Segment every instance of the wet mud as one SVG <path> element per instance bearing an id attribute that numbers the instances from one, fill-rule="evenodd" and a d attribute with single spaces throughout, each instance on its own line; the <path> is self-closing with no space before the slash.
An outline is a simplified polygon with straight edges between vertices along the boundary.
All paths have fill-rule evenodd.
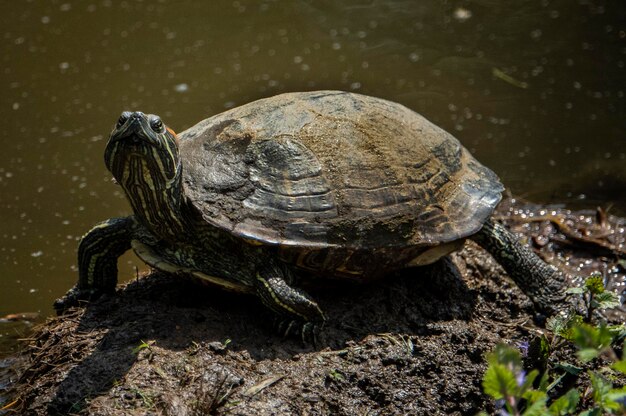
<path id="1" fill-rule="evenodd" d="M 484 357 L 499 341 L 513 345 L 526 341 L 542 331 L 530 302 L 486 252 L 470 242 L 443 262 L 423 268 L 408 270 L 370 285 L 336 285 L 312 291 L 329 319 L 315 345 L 305 345 L 297 338 L 284 338 L 274 333 L 272 318 L 256 299 L 197 285 L 187 280 L 155 272 L 119 288 L 116 295 L 100 299 L 59 318 L 52 318 L 32 334 L 22 353 L 17 384 L 13 385 L 11 409 L 27 415 L 72 414 L 124 415 L 133 414 L 176 415 L 223 414 L 244 415 L 286 414 L 303 415 L 389 415 L 393 414 L 472 415 L 481 410 L 494 413 L 493 402 L 482 393 L 481 382 L 486 366 Z M 626 221 L 600 212 L 573 213 L 558 208 L 545 208 L 504 201 L 496 215 L 547 260 L 574 275 L 583 276 L 597 269 L 605 274 L 609 287 L 623 295 L 626 272 L 618 260 L 623 257 Z M 610 319 L 625 321 L 624 308 L 611 311 Z"/>

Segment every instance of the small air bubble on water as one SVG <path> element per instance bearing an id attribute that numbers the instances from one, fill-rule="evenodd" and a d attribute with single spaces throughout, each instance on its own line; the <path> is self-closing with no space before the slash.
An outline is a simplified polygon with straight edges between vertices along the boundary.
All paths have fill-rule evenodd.
<path id="1" fill-rule="evenodd" d="M 453 17 L 457 20 L 461 22 L 463 22 L 467 20 L 472 17 L 472 12 L 469 10 L 462 7 L 459 7 L 455 9 L 453 13 Z"/>
<path id="2" fill-rule="evenodd" d="M 174 89 L 175 91 L 180 93 L 187 92 L 189 89 L 189 85 L 186 83 L 181 83 L 176 85 L 175 85 Z"/>

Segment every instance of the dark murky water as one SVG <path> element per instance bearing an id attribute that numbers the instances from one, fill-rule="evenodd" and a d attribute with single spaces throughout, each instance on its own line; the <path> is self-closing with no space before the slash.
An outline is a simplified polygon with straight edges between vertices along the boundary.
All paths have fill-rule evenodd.
<path id="1" fill-rule="evenodd" d="M 484 163 L 496 171 L 513 194 L 538 202 L 561 202 L 573 207 L 613 206 L 612 213 L 626 215 L 626 158 L 624 109 L 626 45 L 626 5 L 617 1 L 566 0 L 556 1 L 441 0 L 405 1 L 162 1 L 13 1 L 0 4 L 2 59 L 0 157 L 0 314 L 40 310 L 49 315 L 52 301 L 76 282 L 76 240 L 98 220 L 129 213 L 128 205 L 103 165 L 103 151 L 108 133 L 122 109 L 136 109 L 161 115 L 168 124 L 179 131 L 210 115 L 255 99 L 287 91 L 321 89 L 350 90 L 398 101 L 418 111 L 456 135 Z M 126 279 L 134 274 L 130 255 L 120 262 Z"/>

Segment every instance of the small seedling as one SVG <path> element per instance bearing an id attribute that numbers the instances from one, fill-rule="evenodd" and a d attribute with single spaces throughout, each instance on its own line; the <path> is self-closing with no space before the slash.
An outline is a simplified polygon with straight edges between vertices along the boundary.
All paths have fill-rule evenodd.
<path id="1" fill-rule="evenodd" d="M 154 403 L 150 395 L 137 388 L 130 389 L 135 395 L 136 396 L 140 398 L 144 406 L 148 408 L 152 408 L 154 405 Z"/>
<path id="2" fill-rule="evenodd" d="M 144 349 L 151 349 L 151 344 L 153 344 L 153 341 L 150 341 L 147 343 L 143 341 L 141 341 L 141 345 L 140 343 L 137 347 L 133 348 L 132 353 L 136 355 L 137 354 Z"/>
<path id="3" fill-rule="evenodd" d="M 328 377 L 332 380 L 337 382 L 341 382 L 345 381 L 345 377 L 344 376 L 339 370 L 335 369 L 334 369 L 330 371 L 329 370 Z"/>
<path id="4" fill-rule="evenodd" d="M 529 410 L 547 412 L 546 404 L 547 400 L 547 395 L 545 391 L 533 389 L 533 384 L 539 373 L 537 369 L 527 373 L 523 368 L 521 355 L 518 350 L 503 344 L 499 344 L 492 353 L 488 354 L 487 359 L 489 366 L 483 378 L 483 388 L 485 392 L 496 400 L 496 405 L 509 415 L 515 415 L 538 414 L 536 413 L 528 413 Z"/>
<path id="5" fill-rule="evenodd" d="M 581 287 L 569 288 L 565 293 L 572 294 L 576 294 L 581 295 L 585 305 L 586 311 L 585 322 L 592 322 L 595 311 L 608 309 L 620 306 L 620 302 L 618 296 L 614 293 L 606 289 L 604 285 L 603 278 L 600 274 L 593 274 L 586 279 L 585 284 Z"/>

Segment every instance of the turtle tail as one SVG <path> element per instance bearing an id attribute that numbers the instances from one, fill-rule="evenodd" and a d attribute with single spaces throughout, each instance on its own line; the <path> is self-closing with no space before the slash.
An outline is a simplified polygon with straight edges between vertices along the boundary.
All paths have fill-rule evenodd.
<path id="1" fill-rule="evenodd" d="M 527 294 L 539 310 L 549 315 L 553 315 L 567 308 L 565 297 L 566 276 L 555 267 L 546 263 L 529 248 L 519 242 L 517 238 L 502 225 L 488 220 L 479 232 L 470 237 L 490 253 L 501 265 L 522 291 Z"/>

